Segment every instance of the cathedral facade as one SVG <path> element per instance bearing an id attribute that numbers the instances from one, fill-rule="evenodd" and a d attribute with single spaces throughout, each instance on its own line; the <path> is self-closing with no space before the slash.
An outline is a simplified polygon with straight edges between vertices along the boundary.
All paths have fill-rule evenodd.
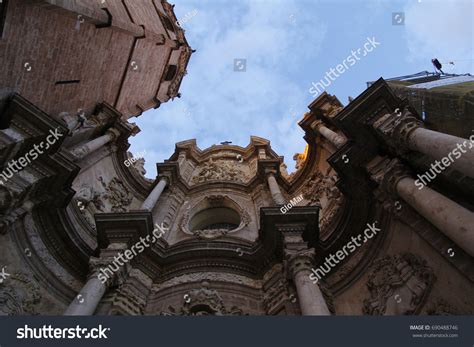
<path id="1" fill-rule="evenodd" d="M 157 179 L 144 178 L 143 160 L 129 153 L 129 136 L 139 136 L 140 129 L 128 119 L 180 96 L 179 89 L 192 53 L 170 5 L 164 0 L 59 2 L 51 0 L 4 0 L 1 5 L 0 79 L 0 264 L 11 275 L 0 283 L 0 313 L 6 315 L 341 315 L 473 314 L 474 310 L 474 136 L 455 120 L 425 120 L 413 102 L 403 96 L 395 82 L 378 79 L 344 108 L 337 97 L 324 93 L 314 100 L 298 125 L 305 131 L 306 152 L 296 155 L 297 171 L 289 175 L 282 158 L 273 150 L 268 140 L 253 135 L 245 148 L 224 143 L 201 150 L 193 139 L 179 142 L 169 159 L 157 164 Z M 458 105 L 460 112 L 468 119 L 471 106 Z"/>

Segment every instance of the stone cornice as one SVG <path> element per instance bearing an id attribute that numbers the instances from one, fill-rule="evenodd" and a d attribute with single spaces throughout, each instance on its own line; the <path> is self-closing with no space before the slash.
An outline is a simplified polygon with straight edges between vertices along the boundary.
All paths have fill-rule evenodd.
<path id="1" fill-rule="evenodd" d="M 295 207 L 284 216 L 277 208 L 262 208 L 262 226 L 258 242 L 252 244 L 238 239 L 214 240 L 206 242 L 195 239 L 183 241 L 171 246 L 163 239 L 159 239 L 153 246 L 148 248 L 132 261 L 132 265 L 139 268 L 156 282 L 161 282 L 179 275 L 199 271 L 212 271 L 234 273 L 254 278 L 261 278 L 276 263 L 283 259 L 282 237 L 279 228 L 289 232 L 294 229 L 294 225 L 298 225 L 298 231 L 303 233 L 311 245 L 317 242 L 317 229 L 318 207 Z M 105 249 L 111 242 L 119 242 L 131 245 L 137 242 L 139 238 L 151 234 L 153 229 L 153 223 L 150 212 L 136 211 L 137 212 L 95 214 L 100 249 Z M 289 230 L 285 229 L 284 225 L 289 225 Z"/>

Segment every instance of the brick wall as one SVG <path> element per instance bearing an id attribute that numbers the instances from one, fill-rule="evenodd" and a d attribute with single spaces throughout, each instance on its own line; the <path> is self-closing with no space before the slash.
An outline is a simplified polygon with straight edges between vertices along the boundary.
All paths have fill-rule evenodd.
<path id="1" fill-rule="evenodd" d="M 176 96 L 176 92 L 171 94 L 159 92 L 162 78 L 169 64 L 178 64 L 177 58 L 173 63 L 169 61 L 173 51 L 187 51 L 187 60 L 178 68 L 184 73 L 190 50 L 181 32 L 179 36 L 165 29 L 160 16 L 169 16 L 159 0 L 136 0 L 117 1 L 105 0 L 103 4 L 98 0 L 70 0 L 66 1 L 46 0 L 9 0 L 5 19 L 3 36 L 0 40 L 0 90 L 14 90 L 54 117 L 61 112 L 77 113 L 81 108 L 87 114 L 92 112 L 97 104 L 104 101 L 114 106 L 127 117 L 139 114 L 143 111 Z"/>

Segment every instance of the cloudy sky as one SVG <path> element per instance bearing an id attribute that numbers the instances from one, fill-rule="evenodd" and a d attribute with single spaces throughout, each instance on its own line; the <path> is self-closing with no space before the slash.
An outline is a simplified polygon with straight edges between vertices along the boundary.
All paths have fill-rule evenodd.
<path id="1" fill-rule="evenodd" d="M 432 0 L 387 1 L 337 0 L 175 0 L 175 12 L 185 30 L 188 42 L 197 52 L 193 54 L 180 90 L 182 97 L 164 104 L 157 110 L 149 110 L 137 119 L 131 119 L 143 130 L 132 140 L 131 152 L 145 152 L 147 177 L 154 178 L 156 174 L 156 163 L 169 158 L 174 151 L 176 142 L 195 138 L 201 150 L 226 140 L 245 148 L 252 134 L 269 139 L 275 151 L 284 156 L 290 172 L 294 170 L 293 154 L 304 150 L 303 132 L 297 124 L 314 98 L 309 91 L 312 82 L 319 82 L 330 68 L 342 63 L 345 58 L 371 38 L 381 44 L 338 77 L 326 88 L 327 92 L 337 96 L 345 106 L 349 95 L 356 98 L 366 87 L 366 82 L 383 77 L 388 78 L 426 70 L 433 71 L 430 58 L 437 57 L 443 64 L 445 73 L 473 73 L 473 0 L 442 1 Z M 246 59 L 246 71 L 234 71 L 234 59 Z M 396 17 L 402 25 L 393 25 L 393 13 L 402 13 L 403 17 Z"/>

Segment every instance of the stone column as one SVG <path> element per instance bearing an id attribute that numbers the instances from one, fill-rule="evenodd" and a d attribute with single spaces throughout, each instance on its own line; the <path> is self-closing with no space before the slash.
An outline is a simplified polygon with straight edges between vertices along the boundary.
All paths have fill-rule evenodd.
<path id="1" fill-rule="evenodd" d="M 474 213 L 430 188 L 425 186 L 420 189 L 416 185 L 415 181 L 410 175 L 396 159 L 390 160 L 387 159 L 376 162 L 371 162 L 369 170 L 373 179 L 380 184 L 385 185 L 385 189 L 391 193 L 399 196 L 412 207 L 421 215 L 464 250 L 473 257 L 474 255 L 474 231 L 471 229 L 474 224 Z"/>
<path id="2" fill-rule="evenodd" d="M 79 315 L 93 315 L 96 310 L 99 303 L 107 290 L 110 283 L 114 281 L 116 274 L 113 274 L 114 277 L 105 282 L 102 281 L 98 278 L 101 268 L 105 268 L 111 263 L 103 258 L 99 258 L 91 257 L 89 263 L 89 275 L 87 281 L 78 294 L 70 304 L 64 313 L 64 315 L 78 316 Z M 113 245 L 108 248 L 114 249 Z"/>
<path id="3" fill-rule="evenodd" d="M 289 237 L 285 235 L 285 254 L 287 259 L 289 272 L 292 277 L 296 287 L 299 302 L 302 314 L 305 315 L 331 315 L 325 299 L 318 285 L 313 283 L 310 278 L 313 261 L 315 253 L 314 249 L 307 248 L 306 242 L 304 242 L 301 235 L 293 235 Z"/>
<path id="4" fill-rule="evenodd" d="M 461 248 L 474 257 L 474 213 L 426 186 L 420 190 L 416 187 L 415 182 L 412 178 L 406 177 L 398 181 L 396 188 L 398 195 L 411 206 L 421 215 L 428 220 Z"/>
<path id="5" fill-rule="evenodd" d="M 386 114 L 374 123 L 373 126 L 378 132 L 392 141 L 392 146 L 404 148 L 422 153 L 432 158 L 437 161 L 436 165 L 442 164 L 443 167 L 452 167 L 462 173 L 474 178 L 474 151 L 470 140 L 422 128 L 423 124 L 407 110 L 402 113 L 394 114 Z"/>
<path id="6" fill-rule="evenodd" d="M 120 133 L 114 129 L 109 129 L 105 134 L 93 140 L 92 140 L 85 144 L 77 146 L 71 150 L 71 153 L 79 160 L 85 157 L 96 150 L 110 142 L 114 140 Z"/>
<path id="7" fill-rule="evenodd" d="M 75 316 L 82 315 L 93 315 L 100 301 L 105 293 L 107 289 L 106 283 L 102 283 L 98 278 L 96 273 L 91 275 L 86 283 L 79 293 L 69 306 L 63 315 Z"/>
<path id="8" fill-rule="evenodd" d="M 276 180 L 275 176 L 273 172 L 269 172 L 267 175 L 267 180 L 273 200 L 278 205 L 284 205 L 286 201 L 285 200 L 282 194 L 279 186 Z"/>
<path id="9" fill-rule="evenodd" d="M 342 136 L 333 131 L 324 125 L 324 123 L 320 120 L 318 120 L 311 125 L 312 129 L 319 133 L 335 146 L 336 148 L 340 148 L 341 147 L 345 144 L 347 140 Z"/>
<path id="10" fill-rule="evenodd" d="M 166 186 L 168 182 L 166 177 L 162 177 L 159 181 L 157 185 L 156 185 L 143 203 L 140 209 L 145 210 L 152 211 Z"/>

